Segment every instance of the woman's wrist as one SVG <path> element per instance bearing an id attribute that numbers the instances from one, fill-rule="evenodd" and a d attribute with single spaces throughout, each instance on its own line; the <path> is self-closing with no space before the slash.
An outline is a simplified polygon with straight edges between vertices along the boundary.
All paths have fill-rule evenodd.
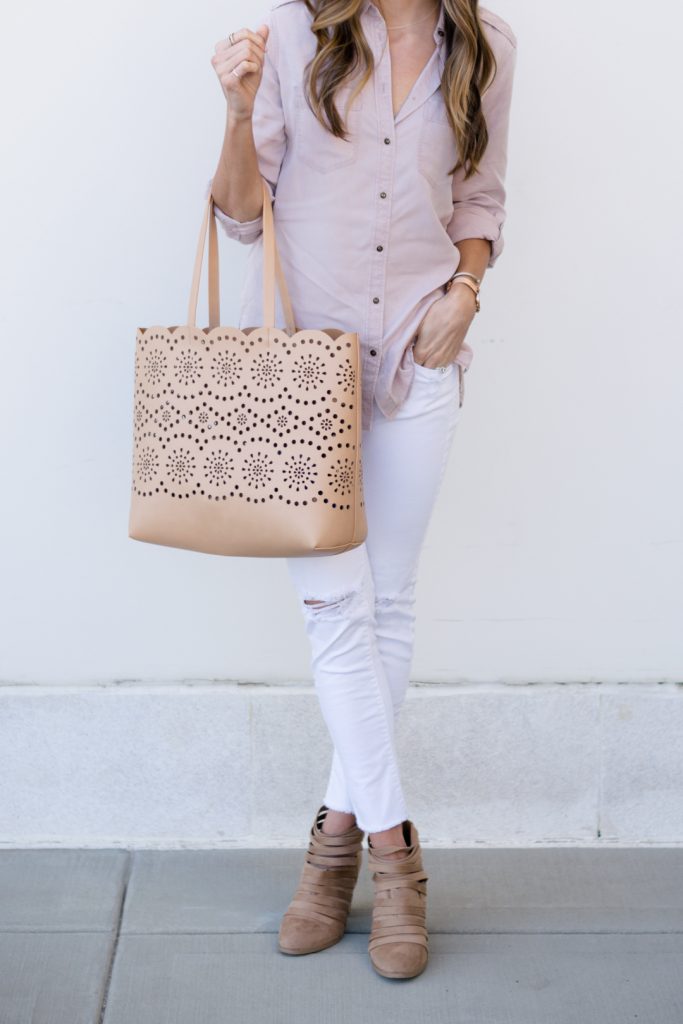
<path id="1" fill-rule="evenodd" d="M 456 280 L 447 282 L 446 289 L 446 294 L 444 297 L 448 296 L 451 302 L 455 303 L 458 308 L 465 308 L 471 311 L 472 316 L 479 311 L 480 307 L 479 296 L 479 288 L 475 285 L 466 283 L 467 279 L 461 277 Z"/>

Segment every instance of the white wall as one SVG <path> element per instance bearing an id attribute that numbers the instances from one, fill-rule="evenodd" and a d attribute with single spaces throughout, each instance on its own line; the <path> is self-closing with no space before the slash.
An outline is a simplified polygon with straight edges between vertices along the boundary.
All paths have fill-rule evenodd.
<path id="1" fill-rule="evenodd" d="M 682 596 L 683 546 L 681 256 L 680 8 L 670 1 L 649 12 L 634 3 L 533 4 L 500 0 L 492 7 L 511 22 L 520 42 L 510 152 L 507 249 L 484 283 L 482 309 L 468 336 L 476 355 L 467 377 L 466 407 L 422 559 L 414 679 L 435 682 L 506 683 L 679 682 L 683 679 Z M 5 100 L 2 164 L 2 484 L 0 670 L 1 683 L 54 685 L 225 679 L 281 681 L 310 679 L 305 632 L 281 560 L 223 559 L 142 544 L 128 538 L 134 336 L 137 325 L 184 320 L 204 190 L 220 151 L 225 105 L 210 63 L 215 41 L 243 23 L 255 28 L 269 4 L 144 2 L 47 4 L 14 4 L 1 42 L 0 82 Z M 246 248 L 221 237 L 224 319 L 235 318 Z"/>

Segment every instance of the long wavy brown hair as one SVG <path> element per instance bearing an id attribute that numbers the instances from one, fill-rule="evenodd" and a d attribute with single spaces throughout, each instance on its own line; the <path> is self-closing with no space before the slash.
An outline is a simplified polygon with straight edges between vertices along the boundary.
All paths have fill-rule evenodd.
<path id="1" fill-rule="evenodd" d="M 443 0 L 447 57 L 441 81 L 441 89 L 458 150 L 458 160 L 451 173 L 463 167 L 465 180 L 475 173 L 488 144 L 488 130 L 482 108 L 482 94 L 491 83 L 496 71 L 495 57 L 484 33 L 478 14 L 478 0 Z M 334 98 L 336 91 L 354 71 L 360 69 L 360 78 L 350 97 L 350 103 L 371 77 L 374 67 L 374 58 L 361 26 L 360 15 L 364 0 L 303 0 L 312 18 L 311 30 L 317 37 L 316 53 L 305 69 L 305 91 L 308 104 L 323 126 L 340 138 L 348 138 L 346 126 L 337 109 Z"/>

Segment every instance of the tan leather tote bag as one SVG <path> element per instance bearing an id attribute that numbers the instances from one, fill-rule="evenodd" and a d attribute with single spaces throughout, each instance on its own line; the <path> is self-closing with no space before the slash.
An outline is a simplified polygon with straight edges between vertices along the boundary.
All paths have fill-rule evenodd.
<path id="1" fill-rule="evenodd" d="M 358 332 L 329 328 L 297 329 L 277 249 L 270 196 L 263 179 L 263 326 L 244 328 L 220 325 L 218 237 L 212 194 L 208 196 L 199 236 L 186 325 L 137 328 L 134 379 L 133 476 L 128 533 L 135 540 L 219 555 L 284 557 L 342 552 L 361 544 L 368 532 L 362 490 L 360 345 Z M 208 226 L 209 230 L 208 292 L 209 328 L 197 328 L 195 316 Z M 275 284 L 276 276 L 288 330 L 275 327 Z"/>

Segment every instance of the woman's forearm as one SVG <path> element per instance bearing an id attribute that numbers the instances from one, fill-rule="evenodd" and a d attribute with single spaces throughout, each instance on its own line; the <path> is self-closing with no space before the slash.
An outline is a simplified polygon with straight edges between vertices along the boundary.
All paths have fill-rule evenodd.
<path id="1" fill-rule="evenodd" d="M 492 249 L 490 240 L 483 238 L 475 237 L 461 240 L 456 243 L 460 255 L 457 270 L 473 273 L 479 277 L 482 281 L 490 259 Z"/>
<path id="2" fill-rule="evenodd" d="M 229 216 L 240 222 L 252 220 L 261 215 L 263 204 L 262 177 L 259 169 L 252 127 L 252 119 L 250 115 L 238 115 L 227 109 L 225 131 L 222 148 L 217 168 L 213 177 L 211 190 L 216 206 Z"/>

